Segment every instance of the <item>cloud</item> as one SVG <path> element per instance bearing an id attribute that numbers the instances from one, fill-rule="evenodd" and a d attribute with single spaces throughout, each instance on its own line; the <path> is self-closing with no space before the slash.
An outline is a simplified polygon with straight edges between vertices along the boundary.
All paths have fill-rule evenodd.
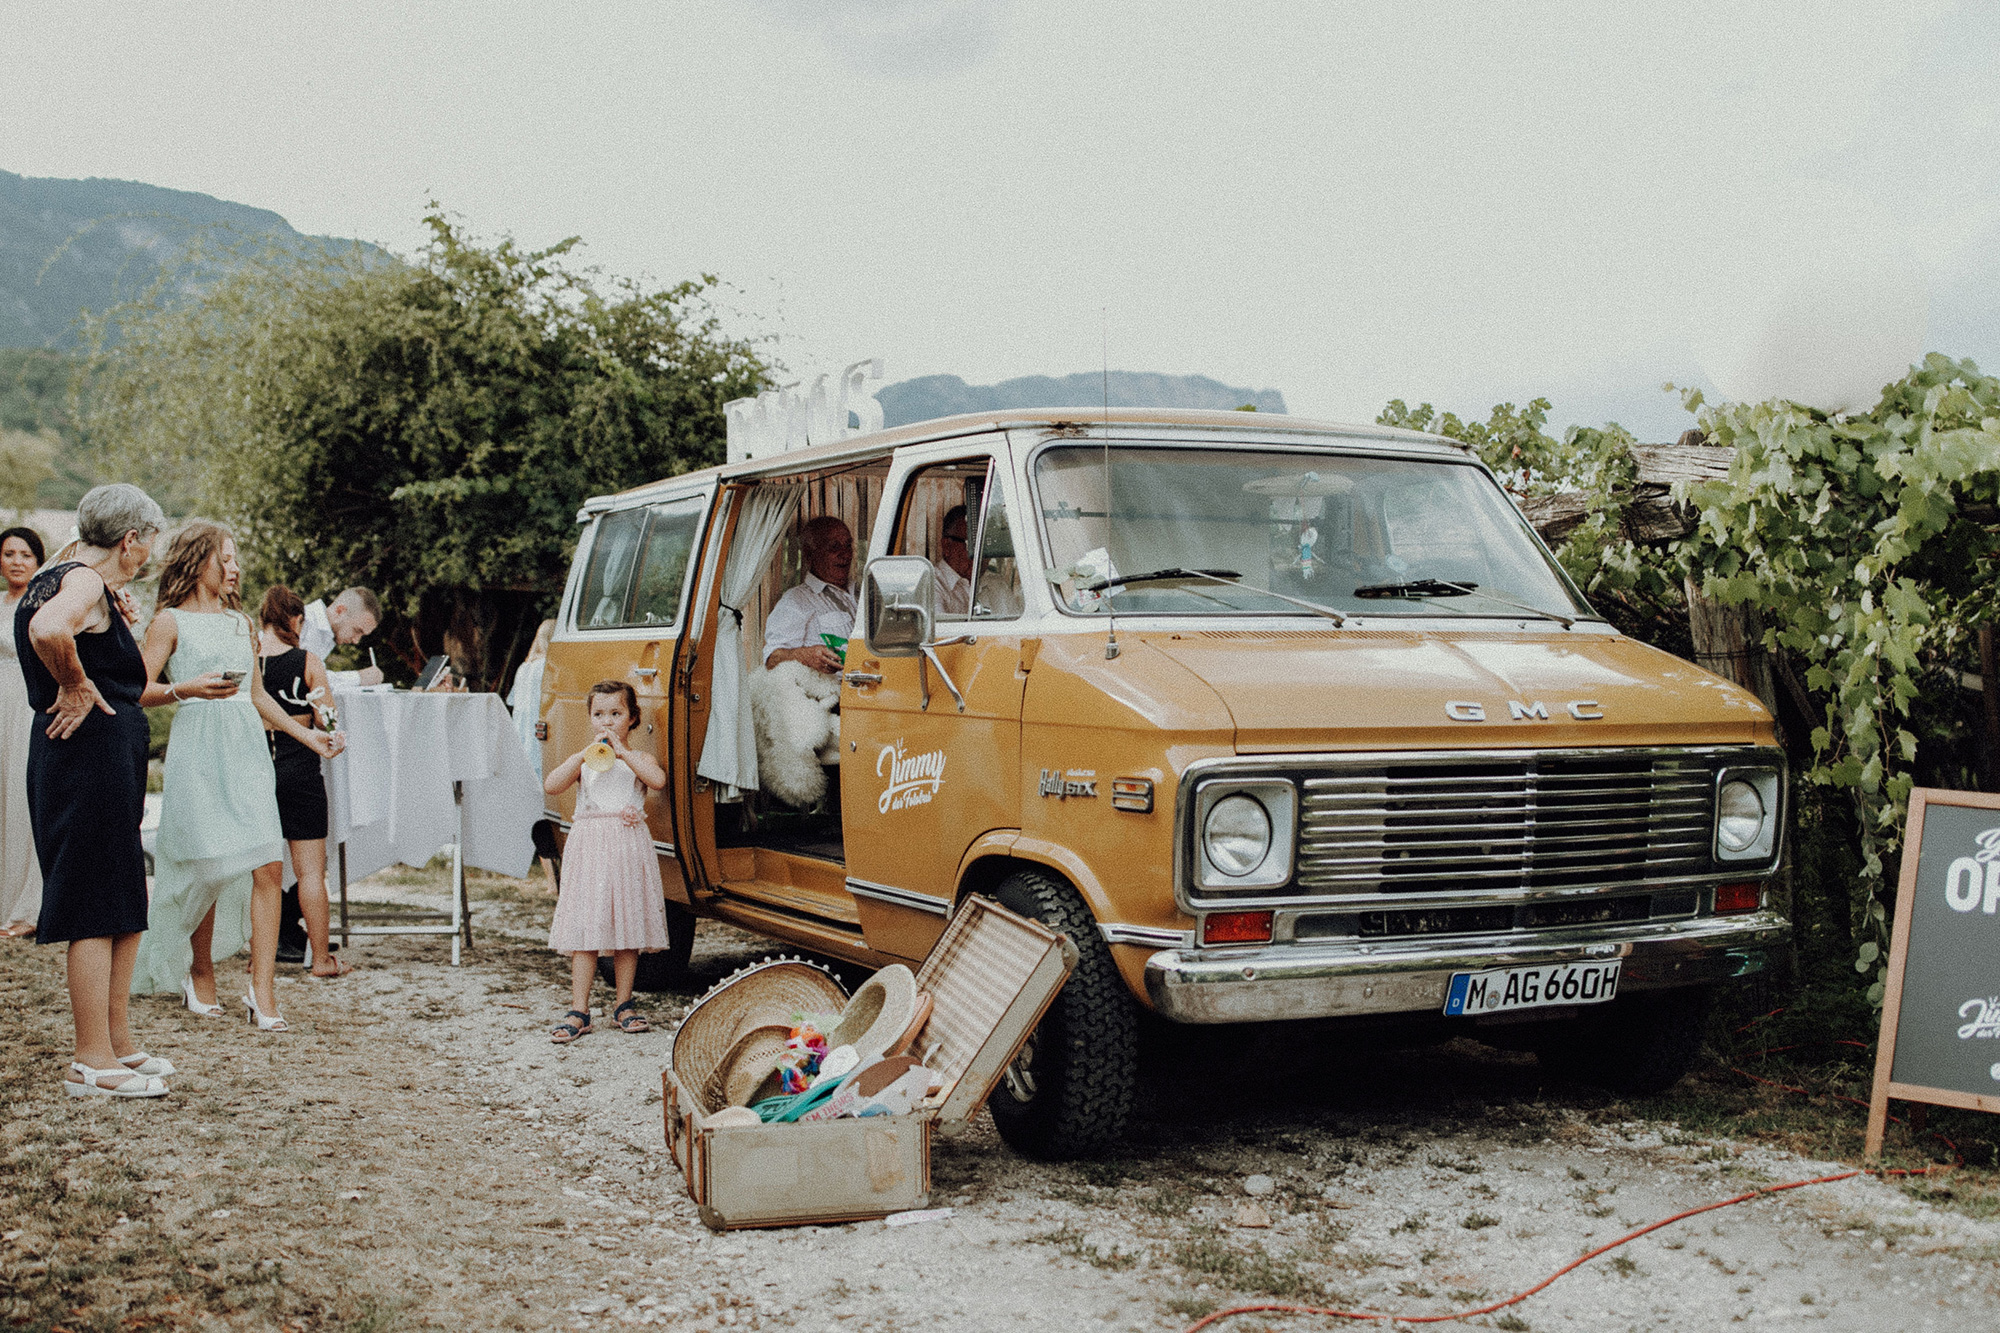
<path id="1" fill-rule="evenodd" d="M 914 77 L 956 72 L 981 63 L 998 49 L 1005 22 L 1014 6 L 1014 0 L 759 0 L 760 6 L 783 23 L 814 35 L 848 67 L 862 73 Z"/>

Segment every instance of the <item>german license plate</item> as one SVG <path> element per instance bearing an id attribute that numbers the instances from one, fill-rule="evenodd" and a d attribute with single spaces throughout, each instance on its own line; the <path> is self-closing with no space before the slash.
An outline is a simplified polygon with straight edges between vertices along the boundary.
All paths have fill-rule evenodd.
<path id="1" fill-rule="evenodd" d="M 1471 1016 L 1531 1008 L 1599 1003 L 1611 1000 L 1616 994 L 1622 959 L 1603 962 L 1505 968 L 1452 974 L 1443 1011 L 1446 1016 Z"/>

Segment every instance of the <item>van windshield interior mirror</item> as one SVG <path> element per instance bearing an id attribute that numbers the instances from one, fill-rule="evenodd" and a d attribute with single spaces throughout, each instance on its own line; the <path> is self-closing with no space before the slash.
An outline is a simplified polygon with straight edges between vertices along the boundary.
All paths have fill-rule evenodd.
<path id="1" fill-rule="evenodd" d="M 930 641 L 936 614 L 935 575 L 930 561 L 921 556 L 887 556 L 868 563 L 863 578 L 863 608 L 865 633 L 869 652 L 885 657 L 918 656 Z"/>

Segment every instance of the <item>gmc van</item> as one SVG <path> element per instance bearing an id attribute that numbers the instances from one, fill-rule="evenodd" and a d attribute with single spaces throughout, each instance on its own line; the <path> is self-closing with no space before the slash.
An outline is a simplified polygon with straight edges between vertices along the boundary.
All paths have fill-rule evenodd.
<path id="1" fill-rule="evenodd" d="M 1117 409 L 1106 412 L 1014 411 L 926 422 L 692 473 L 587 503 L 540 705 L 551 766 L 589 741 L 585 693 L 599 679 L 629 680 L 670 784 L 647 805 L 667 892 L 673 949 L 655 967 L 683 968 L 698 919 L 722 920 L 793 947 L 870 966 L 924 958 L 960 897 L 979 892 L 1068 934 L 1082 952 L 1077 971 L 990 1102 L 1001 1135 L 1035 1156 L 1082 1155 L 1116 1142 L 1133 1104 L 1141 1015 L 1183 1025 L 1344 1018 L 1422 1023 L 1536 1053 L 1564 1073 L 1636 1092 L 1666 1087 L 1689 1067 L 1716 984 L 1770 967 L 1788 950 L 1789 926 L 1769 891 L 1781 861 L 1788 779 L 1769 714 L 1749 691 L 1618 633 L 1572 585 L 1487 469 L 1454 442 L 1413 432 L 1238 413 Z M 816 680 L 828 734 L 815 738 L 757 724 L 751 700 L 797 684 L 762 679 L 764 616 L 804 573 L 797 535 L 817 515 L 839 516 L 854 535 L 857 612 L 839 673 Z M 801 808 L 776 797 L 758 774 L 798 763 L 808 744 L 828 795 Z M 964 525 L 972 587 L 947 605 L 941 531 L 955 511 Z M 549 813 L 565 829 L 572 795 Z"/>

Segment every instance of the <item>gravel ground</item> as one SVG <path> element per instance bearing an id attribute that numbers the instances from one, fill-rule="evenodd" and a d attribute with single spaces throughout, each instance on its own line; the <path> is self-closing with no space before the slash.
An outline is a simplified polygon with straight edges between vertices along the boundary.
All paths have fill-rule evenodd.
<path id="1" fill-rule="evenodd" d="M 26 1328 L 519 1329 L 641 1323 L 689 1329 L 915 1330 L 1182 1329 L 1213 1308 L 1271 1299 L 1422 1315 L 1464 1309 L 1513 1293 L 1632 1227 L 1763 1184 L 1844 1170 L 1763 1146 L 1685 1134 L 1668 1122 L 1631 1118 L 1597 1094 L 1545 1083 L 1532 1060 L 1461 1042 L 1417 1051 L 1307 1048 L 1285 1032 L 1191 1045 L 1159 1057 L 1125 1155 L 1107 1162 L 1046 1166 L 1009 1153 L 984 1117 L 936 1144 L 933 1203 L 951 1215 L 898 1228 L 878 1223 L 713 1235 L 700 1226 L 662 1141 L 659 1081 L 681 995 L 649 999 L 662 1031 L 630 1037 L 604 1027 L 567 1049 L 548 1044 L 546 1029 L 565 1006 L 566 969 L 535 942 L 550 905 L 529 883 L 481 879 L 477 947 L 453 970 L 442 945 L 403 939 L 354 945 L 357 974 L 339 982 L 281 981 L 290 1035 L 258 1037 L 239 1017 L 204 1021 L 157 997 L 138 1007 L 143 1039 L 185 1070 L 161 1104 L 73 1103 L 56 1089 L 66 1032 L 56 950 L 0 949 L 0 991 L 23 1025 L 6 1059 L 0 1179 L 0 1317 Z M 1898 1185 L 1863 1179 L 1791 1192 L 1679 1222 L 1609 1254 L 1511 1309 L 1473 1322 L 1503 1329 L 1711 1328 L 1741 1322 L 1813 1321 L 1831 1329 L 1986 1329 L 2000 1326 L 2000 1222 L 1941 1207 Z M 704 925 L 694 965 L 701 986 L 770 950 L 750 935 Z M 410 872 L 371 881 L 370 897 L 430 902 L 437 876 Z M 1227 1328 L 1327 1328 L 1331 1320 L 1248 1314 Z"/>

